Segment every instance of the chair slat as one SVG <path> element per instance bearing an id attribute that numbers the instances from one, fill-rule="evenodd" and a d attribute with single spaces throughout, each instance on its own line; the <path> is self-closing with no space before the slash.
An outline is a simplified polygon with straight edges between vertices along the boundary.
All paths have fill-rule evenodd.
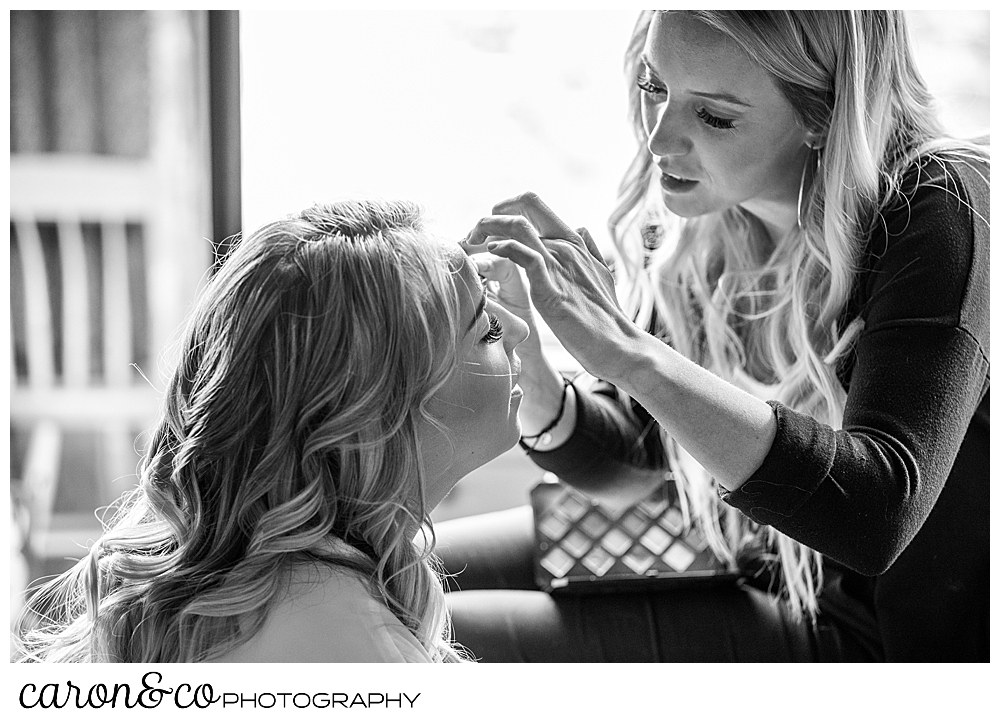
<path id="1" fill-rule="evenodd" d="M 25 301 L 26 342 L 25 349 L 27 358 L 29 386 L 39 388 L 53 387 L 55 379 L 53 320 L 48 289 L 48 284 L 41 238 L 34 218 L 15 221 L 24 279 Z"/>
<path id="2" fill-rule="evenodd" d="M 62 434 L 58 425 L 51 421 L 41 421 L 33 428 L 25 461 L 23 478 L 28 499 L 29 517 L 29 545 L 36 554 L 45 555 L 42 538 L 51 527 L 60 466 L 62 442 Z"/>
<path id="3" fill-rule="evenodd" d="M 129 293 L 126 226 L 123 222 L 107 222 L 101 224 L 102 246 L 104 334 L 104 346 L 105 378 L 109 386 L 128 386 L 133 378 L 133 371 L 130 365 L 133 361 L 131 310 Z"/>
<path id="4" fill-rule="evenodd" d="M 109 505 L 120 497 L 124 492 L 133 488 L 138 483 L 137 470 L 139 458 L 133 443 L 134 436 L 127 425 L 118 419 L 107 425 L 104 437 L 104 449 L 106 473 L 99 481 L 99 488 L 102 499 L 98 500 L 100 505 Z"/>
<path id="5" fill-rule="evenodd" d="M 63 383 L 69 387 L 82 387 L 88 384 L 90 355 L 89 308 L 87 269 L 82 228 L 79 219 L 58 221 L 58 236 L 63 272 L 62 276 L 63 322 Z"/>

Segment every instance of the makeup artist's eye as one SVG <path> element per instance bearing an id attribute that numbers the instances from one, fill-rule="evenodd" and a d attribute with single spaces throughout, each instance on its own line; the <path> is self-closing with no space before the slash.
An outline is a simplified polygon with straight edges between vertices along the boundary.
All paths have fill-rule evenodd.
<path id="1" fill-rule="evenodd" d="M 664 88 L 655 84 L 649 76 L 648 71 L 644 71 L 636 80 L 636 84 L 641 91 L 651 96 L 666 96 L 668 91 Z"/>
<path id="2" fill-rule="evenodd" d="M 488 344 L 492 344 L 501 340 L 503 336 L 503 326 L 499 318 L 492 314 L 488 314 L 489 325 L 489 329 L 486 335 L 482 338 L 482 342 Z"/>
<path id="3" fill-rule="evenodd" d="M 718 129 L 730 129 L 734 128 L 734 124 L 732 120 L 727 119 L 716 116 L 710 113 L 705 108 L 700 108 L 696 110 L 696 114 L 703 122 L 711 127 Z"/>

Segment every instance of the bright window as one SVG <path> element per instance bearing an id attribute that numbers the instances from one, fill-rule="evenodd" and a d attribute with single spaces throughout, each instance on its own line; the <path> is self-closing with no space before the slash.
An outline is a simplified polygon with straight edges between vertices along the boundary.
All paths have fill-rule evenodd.
<path id="1" fill-rule="evenodd" d="M 496 202 L 530 189 L 538 193 L 570 226 L 587 226 L 601 245 L 607 244 L 606 219 L 615 202 L 616 188 L 636 146 L 626 120 L 626 91 L 621 59 L 638 12 L 608 7 L 580 12 L 528 9 L 332 9 L 327 11 L 247 9 L 241 12 L 243 79 L 243 228 L 251 231 L 265 222 L 322 201 L 354 196 L 405 198 L 424 204 L 433 229 L 459 240 Z M 972 136 L 989 129 L 989 13 L 985 11 L 909 12 L 921 70 L 942 102 L 944 121 L 955 134 Z M 514 490 L 517 496 L 471 506 L 465 511 L 523 503 L 523 487 L 537 472 L 516 448 L 463 481 L 485 494 Z M 577 366 L 544 329 L 542 336 L 556 364 L 565 371 Z"/>

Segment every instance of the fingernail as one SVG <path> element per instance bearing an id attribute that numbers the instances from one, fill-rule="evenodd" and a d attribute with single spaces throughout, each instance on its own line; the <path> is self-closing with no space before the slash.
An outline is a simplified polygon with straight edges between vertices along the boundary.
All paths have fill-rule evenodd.
<path id="1" fill-rule="evenodd" d="M 495 242 L 489 242 L 487 245 L 487 249 L 491 251 L 495 250 L 499 245 L 499 242 L 493 241 Z"/>

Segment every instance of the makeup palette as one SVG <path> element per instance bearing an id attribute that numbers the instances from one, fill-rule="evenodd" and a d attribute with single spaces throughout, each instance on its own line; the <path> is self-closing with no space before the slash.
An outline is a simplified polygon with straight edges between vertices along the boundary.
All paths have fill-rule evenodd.
<path id="1" fill-rule="evenodd" d="M 619 591 L 694 584 L 734 582 L 738 574 L 727 569 L 716 557 L 699 528 L 685 519 L 673 479 L 668 479 L 643 500 L 627 508 L 614 511 L 557 480 L 540 482 L 531 491 L 535 530 L 535 579 L 542 591 L 574 593 Z"/>

